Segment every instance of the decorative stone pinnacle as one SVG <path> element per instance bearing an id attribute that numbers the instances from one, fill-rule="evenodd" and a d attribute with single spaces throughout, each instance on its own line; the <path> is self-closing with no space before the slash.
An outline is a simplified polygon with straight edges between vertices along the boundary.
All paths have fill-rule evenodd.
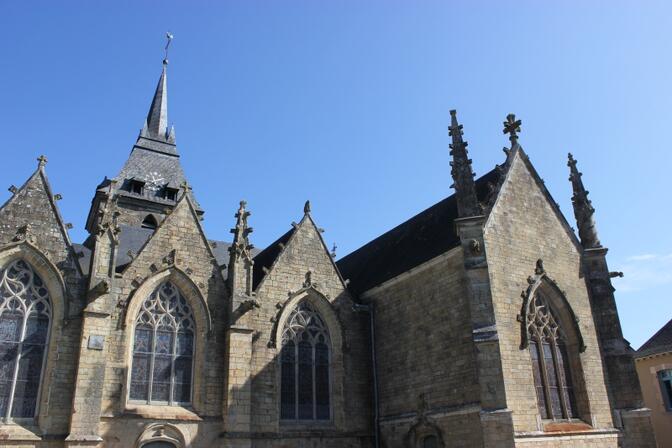
<path id="1" fill-rule="evenodd" d="M 186 192 L 191 190 L 192 188 L 186 180 L 185 180 L 180 184 L 180 188 L 184 190 Z"/>
<path id="2" fill-rule="evenodd" d="M 462 125 L 458 123 L 455 110 L 450 110 L 451 124 L 449 127 L 449 132 L 452 142 L 449 146 L 451 150 L 450 155 L 452 156 L 451 167 L 451 174 L 454 182 L 453 187 L 455 188 L 458 208 L 459 217 L 466 217 L 477 216 L 482 213 L 481 207 L 477 199 L 473 173 L 471 165 L 471 161 L 468 157 L 467 148 L 467 143 L 463 139 Z"/>
<path id="3" fill-rule="evenodd" d="M 520 127 L 522 122 L 521 120 L 516 120 L 515 114 L 511 113 L 506 116 L 506 121 L 503 122 L 504 127 L 503 132 L 505 134 L 509 134 L 509 139 L 512 144 L 512 148 L 518 144 L 518 137 L 517 133 L 521 131 Z"/>
<path id="4" fill-rule="evenodd" d="M 43 167 L 47 164 L 48 160 L 46 156 L 42 155 L 40 155 L 37 159 L 38 163 L 38 167 L 42 168 Z"/>
<path id="5" fill-rule="evenodd" d="M 573 191 L 572 202 L 580 239 L 584 248 L 591 248 L 602 247 L 598 236 L 594 219 L 594 209 L 591 202 L 588 197 L 588 192 L 585 188 L 581 179 L 582 175 L 578 170 L 576 161 L 571 153 L 569 153 L 567 166 L 571 169 L 569 179 L 572 184 Z"/>
<path id="6" fill-rule="evenodd" d="M 307 200 L 304 205 L 304 214 L 307 214 L 311 213 L 311 205 L 309 200 Z"/>

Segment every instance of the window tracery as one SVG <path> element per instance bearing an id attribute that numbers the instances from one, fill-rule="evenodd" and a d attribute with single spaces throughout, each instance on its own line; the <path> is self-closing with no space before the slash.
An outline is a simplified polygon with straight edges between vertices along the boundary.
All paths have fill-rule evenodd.
<path id="1" fill-rule="evenodd" d="M 296 306 L 289 315 L 282 334 L 281 367 L 281 420 L 330 420 L 330 369 L 331 345 L 327 327 L 323 320 L 311 305 L 305 300 Z"/>
<path id="2" fill-rule="evenodd" d="M 576 406 L 567 347 L 567 339 L 547 301 L 538 291 L 532 298 L 527 316 L 527 329 L 529 337 L 529 346 L 533 367 L 533 374 L 539 411 L 543 419 L 568 419 L 575 418 Z"/>
<path id="3" fill-rule="evenodd" d="M 190 403 L 193 365 L 194 337 L 195 326 L 191 308 L 176 286 L 169 282 L 164 282 L 151 294 L 146 298 L 142 305 L 135 322 L 130 391 L 130 400 L 144 402 L 148 404 L 166 404 L 173 405 Z"/>
<path id="4" fill-rule="evenodd" d="M 52 309 L 49 293 L 43 281 L 28 263 L 18 259 L 0 271 L 0 418 L 7 420 L 14 418 L 32 418 L 36 415 L 38 399 L 52 314 Z"/>

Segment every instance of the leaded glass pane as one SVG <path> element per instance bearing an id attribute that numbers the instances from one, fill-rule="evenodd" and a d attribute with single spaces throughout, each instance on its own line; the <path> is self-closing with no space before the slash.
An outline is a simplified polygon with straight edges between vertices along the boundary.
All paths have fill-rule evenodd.
<path id="1" fill-rule="evenodd" d="M 562 378 L 561 383 L 563 386 L 562 391 L 567 408 L 567 418 L 571 418 L 575 416 L 574 414 L 576 407 L 574 393 L 572 383 L 570 367 L 566 347 L 562 344 L 558 344 L 557 349 L 558 371 Z"/>
<path id="2" fill-rule="evenodd" d="M 51 313 L 51 307 L 49 295 L 44 283 L 28 263 L 19 259 L 0 271 L 0 417 L 30 418 L 35 417 L 48 336 Z"/>
<path id="3" fill-rule="evenodd" d="M 563 341 L 563 333 L 554 314 L 541 294 L 536 294 L 531 301 L 527 317 L 528 334 L 530 339 L 530 350 L 533 367 L 533 373 L 539 411 L 543 419 L 562 419 L 574 417 L 575 401 L 572 384 L 571 371 L 566 348 Z"/>
<path id="4" fill-rule="evenodd" d="M 283 346 L 280 357 L 281 381 L 281 419 L 318 420 L 328 420 L 330 416 L 329 342 L 329 335 L 325 323 L 316 311 L 305 301 L 297 306 L 290 314 L 284 328 L 282 338 Z"/>
<path id="5" fill-rule="evenodd" d="M 300 341 L 299 346 L 298 399 L 299 419 L 314 419 L 313 410 L 314 403 L 313 400 L 313 369 L 312 356 L 313 348 L 308 341 Z"/>
<path id="6" fill-rule="evenodd" d="M 0 318 L 0 341 L 20 342 L 21 325 L 23 321 L 23 317 L 21 314 L 14 312 L 6 312 Z"/>
<path id="7" fill-rule="evenodd" d="M 329 369 L 328 348 L 326 344 L 319 342 L 315 347 L 315 383 L 316 419 L 321 420 L 328 420 L 330 417 L 330 409 L 329 390 L 330 386 L 329 381 Z"/>
<path id="8" fill-rule="evenodd" d="M 154 402 L 174 404 L 191 402 L 192 358 L 194 341 L 193 334 L 194 325 L 191 310 L 186 300 L 172 283 L 167 282 L 160 285 L 144 302 L 136 320 L 136 324 L 130 396 L 131 400 L 142 400 L 150 404 Z"/>
<path id="9" fill-rule="evenodd" d="M 295 362 L 296 356 L 295 352 L 296 348 L 293 341 L 288 341 L 282 349 L 281 354 L 281 419 L 292 419 L 296 418 L 296 400 L 295 369 L 296 367 Z"/>

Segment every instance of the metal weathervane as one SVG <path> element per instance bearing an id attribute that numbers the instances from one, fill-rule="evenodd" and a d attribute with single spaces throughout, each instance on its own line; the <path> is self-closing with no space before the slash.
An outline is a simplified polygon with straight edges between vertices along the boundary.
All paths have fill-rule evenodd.
<path id="1" fill-rule="evenodd" d="M 169 47 L 174 37 L 170 32 L 167 32 L 166 35 L 167 41 L 165 47 L 165 54 L 164 63 L 168 63 L 168 53 Z"/>

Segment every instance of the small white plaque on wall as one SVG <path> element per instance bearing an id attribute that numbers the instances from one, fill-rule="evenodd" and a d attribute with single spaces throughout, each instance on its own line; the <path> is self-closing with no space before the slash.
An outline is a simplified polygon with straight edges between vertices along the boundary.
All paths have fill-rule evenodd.
<path id="1" fill-rule="evenodd" d="M 88 349 L 97 350 L 103 350 L 104 344 L 104 336 L 100 335 L 90 335 L 88 341 Z"/>

